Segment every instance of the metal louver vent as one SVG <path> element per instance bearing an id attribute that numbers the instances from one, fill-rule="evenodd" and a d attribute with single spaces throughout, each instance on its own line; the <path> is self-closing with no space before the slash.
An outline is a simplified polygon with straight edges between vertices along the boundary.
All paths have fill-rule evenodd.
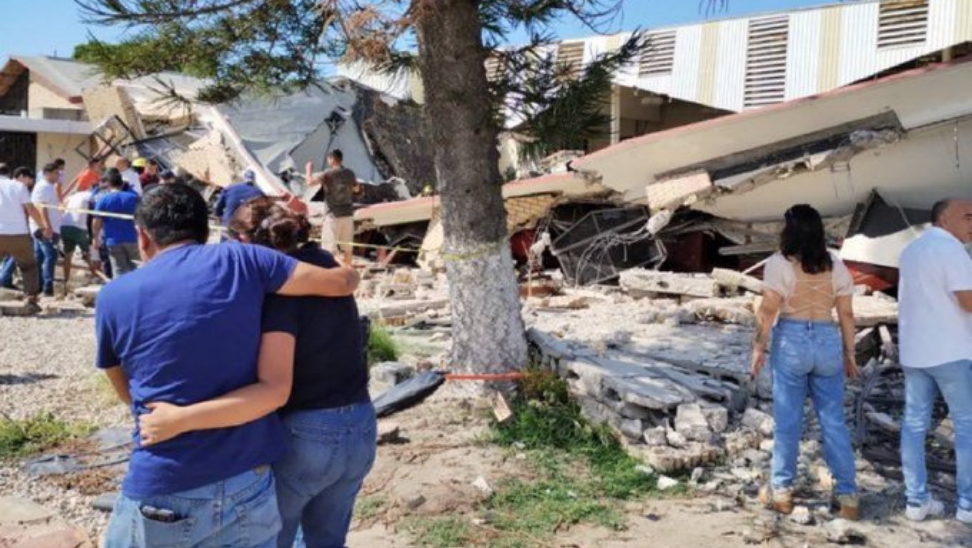
<path id="1" fill-rule="evenodd" d="M 648 34 L 648 48 L 642 52 L 639 62 L 639 76 L 643 77 L 668 74 L 672 74 L 675 53 L 676 31 L 667 31 Z"/>
<path id="2" fill-rule="evenodd" d="M 566 66 L 571 77 L 576 77 L 580 75 L 583 69 L 585 42 L 580 41 L 578 42 L 561 42 L 558 47 L 557 60 L 557 64 L 561 66 Z"/>
<path id="3" fill-rule="evenodd" d="M 879 14 L 878 43 L 878 48 L 889 48 L 903 46 L 923 44 L 927 37 L 929 10 L 929 0 L 894 0 L 881 2 Z"/>
<path id="4" fill-rule="evenodd" d="M 503 69 L 500 58 L 495 55 L 491 55 L 487 59 L 485 63 L 486 74 L 488 81 L 493 82 L 497 80 L 501 77 L 501 73 Z"/>
<path id="5" fill-rule="evenodd" d="M 785 97 L 789 20 L 787 15 L 750 20 L 749 27 L 746 76 L 744 103 L 744 108 L 753 108 L 782 102 Z"/>

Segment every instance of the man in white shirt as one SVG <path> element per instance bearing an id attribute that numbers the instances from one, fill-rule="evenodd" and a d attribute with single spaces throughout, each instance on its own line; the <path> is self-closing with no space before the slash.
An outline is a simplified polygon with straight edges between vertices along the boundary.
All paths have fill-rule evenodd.
<path id="1" fill-rule="evenodd" d="M 130 189 L 140 196 L 143 194 L 143 188 L 141 184 L 139 174 L 133 169 L 129 160 L 125 157 L 121 157 L 116 162 L 115 166 Z"/>
<path id="2" fill-rule="evenodd" d="M 92 207 L 91 202 L 93 190 L 75 192 L 65 200 L 65 212 L 62 219 L 61 232 L 61 238 L 64 254 L 63 271 L 65 281 L 70 280 L 73 256 L 75 249 L 80 249 L 82 258 L 87 264 L 91 273 L 97 275 L 100 261 L 96 257 L 92 257 L 90 253 L 91 242 L 88 230 L 88 215 L 82 210 L 88 210 Z"/>
<path id="3" fill-rule="evenodd" d="M 930 496 L 927 485 L 925 457 L 925 444 L 935 402 L 940 392 L 944 397 L 954 424 L 958 499 L 956 519 L 972 525 L 972 262 L 963 245 L 972 241 L 972 202 L 960 200 L 944 200 L 934 205 L 932 212 L 933 227 L 906 248 L 900 258 L 899 325 L 901 362 L 905 376 L 906 403 L 901 436 L 902 469 L 905 476 L 908 518 L 917 521 L 944 514 L 944 505 Z"/>
<path id="4" fill-rule="evenodd" d="M 41 289 L 46 296 L 54 296 L 54 276 L 58 254 L 58 243 L 60 235 L 62 213 L 59 209 L 58 188 L 59 169 L 56 164 L 51 163 L 44 166 L 42 178 L 36 182 L 31 194 L 31 201 L 37 208 L 40 214 L 53 234 L 49 236 L 45 236 L 40 225 L 32 219 L 30 223 L 30 231 L 33 236 L 34 253 L 40 267 L 41 279 Z"/>
<path id="5" fill-rule="evenodd" d="M 36 306 L 37 295 L 40 291 L 40 282 L 27 219 L 28 216 L 39 225 L 42 237 L 53 238 L 53 233 L 45 217 L 41 216 L 36 207 L 32 204 L 27 184 L 33 175 L 28 168 L 18 168 L 15 173 L 18 180 L 11 180 L 9 167 L 0 164 L 0 256 L 12 256 L 21 271 L 24 291 L 28 299 L 28 303 L 35 312 L 39 310 Z"/>

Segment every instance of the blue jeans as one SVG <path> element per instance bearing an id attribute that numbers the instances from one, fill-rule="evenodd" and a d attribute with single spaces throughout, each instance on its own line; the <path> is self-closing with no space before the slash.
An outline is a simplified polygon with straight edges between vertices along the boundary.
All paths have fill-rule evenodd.
<path id="1" fill-rule="evenodd" d="M 283 526 L 278 543 L 278 548 L 290 548 L 295 545 L 299 548 L 343 548 L 351 520 L 355 499 L 375 460 L 377 431 L 375 412 L 372 404 L 368 402 L 340 408 L 300 411 L 285 415 L 284 422 L 289 434 L 289 453 L 274 465 L 274 471 L 278 479 L 277 495 Z M 298 539 L 298 528 L 302 532 Z"/>
<path id="2" fill-rule="evenodd" d="M 38 264 L 42 291 L 47 294 L 53 294 L 55 269 L 58 257 L 58 251 L 57 246 L 58 240 L 58 236 L 56 233 L 50 241 L 36 236 L 33 238 L 34 252 Z"/>
<path id="3" fill-rule="evenodd" d="M 122 495 L 116 501 L 108 528 L 105 534 L 104 548 L 275 548 L 281 523 L 276 501 L 274 477 L 268 466 L 264 466 L 219 482 L 176 494 L 150 497 L 137 501 Z M 147 518 L 144 513 L 152 508 L 174 513 L 175 521 L 170 522 Z"/>
<path id="4" fill-rule="evenodd" d="M 16 264 L 14 258 L 10 256 L 6 256 L 0 264 L 0 287 L 11 288 L 13 287 L 13 276 Z"/>
<path id="5" fill-rule="evenodd" d="M 964 360 L 928 368 L 914 368 L 904 367 L 906 400 L 901 436 L 902 469 L 905 478 L 906 494 L 909 505 L 919 506 L 929 501 L 925 455 L 926 434 L 929 429 L 934 405 L 939 392 L 943 395 L 954 425 L 957 474 L 958 505 L 964 510 L 972 510 L 972 360 Z"/>
<path id="6" fill-rule="evenodd" d="M 796 475 L 800 441 L 803 429 L 804 404 L 809 391 L 821 429 L 825 460 L 836 481 L 836 495 L 856 494 L 855 458 L 844 414 L 844 384 L 843 345 L 838 327 L 830 322 L 815 322 L 780 319 L 773 331 L 771 353 L 769 359 L 773 375 L 773 410 L 775 429 L 771 484 L 774 489 L 787 489 L 792 487 Z"/>

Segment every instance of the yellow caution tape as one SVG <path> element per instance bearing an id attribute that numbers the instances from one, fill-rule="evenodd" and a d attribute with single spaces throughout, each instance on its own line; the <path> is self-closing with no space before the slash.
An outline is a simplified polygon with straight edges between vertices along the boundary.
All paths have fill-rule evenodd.
<path id="1" fill-rule="evenodd" d="M 441 253 L 440 258 L 446 262 L 452 262 L 472 260 L 494 253 L 500 249 L 507 242 L 502 241 L 487 245 L 478 250 L 465 253 Z M 62 205 L 36 204 L 34 205 L 50 209 L 56 209 L 62 212 L 80 213 L 100 217 L 106 217 L 127 220 L 134 220 L 134 215 L 100 211 L 83 208 L 68 208 Z M 408 248 L 392 246 L 351 242 L 335 242 L 339 246 L 347 246 L 357 248 L 382 250 L 416 254 L 420 257 L 424 255 L 439 250 L 431 250 Z M 221 225 L 210 225 L 210 230 L 221 231 L 229 230 Z"/>

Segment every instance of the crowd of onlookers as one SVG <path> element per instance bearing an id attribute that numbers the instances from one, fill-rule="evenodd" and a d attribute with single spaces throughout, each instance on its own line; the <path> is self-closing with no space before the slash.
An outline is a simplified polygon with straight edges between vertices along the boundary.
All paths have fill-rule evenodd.
<path id="1" fill-rule="evenodd" d="M 126 158 L 117 159 L 113 168 L 106 169 L 102 159 L 91 159 L 85 169 L 68 182 L 65 176 L 65 161 L 59 158 L 43 166 L 39 175 L 28 167 L 11 168 L 0 163 L 0 236 L 0 285 L 13 289 L 15 268 L 20 270 L 23 290 L 34 305 L 39 292 L 53 297 L 56 264 L 62 255 L 65 283 L 70 277 L 74 256 L 77 250 L 91 272 L 107 279 L 131 271 L 137 264 L 136 236 L 132 216 L 144 190 L 174 179 L 173 173 L 160 173 L 158 161 L 140 159 L 131 162 Z M 93 215 L 103 211 L 103 216 Z"/>

